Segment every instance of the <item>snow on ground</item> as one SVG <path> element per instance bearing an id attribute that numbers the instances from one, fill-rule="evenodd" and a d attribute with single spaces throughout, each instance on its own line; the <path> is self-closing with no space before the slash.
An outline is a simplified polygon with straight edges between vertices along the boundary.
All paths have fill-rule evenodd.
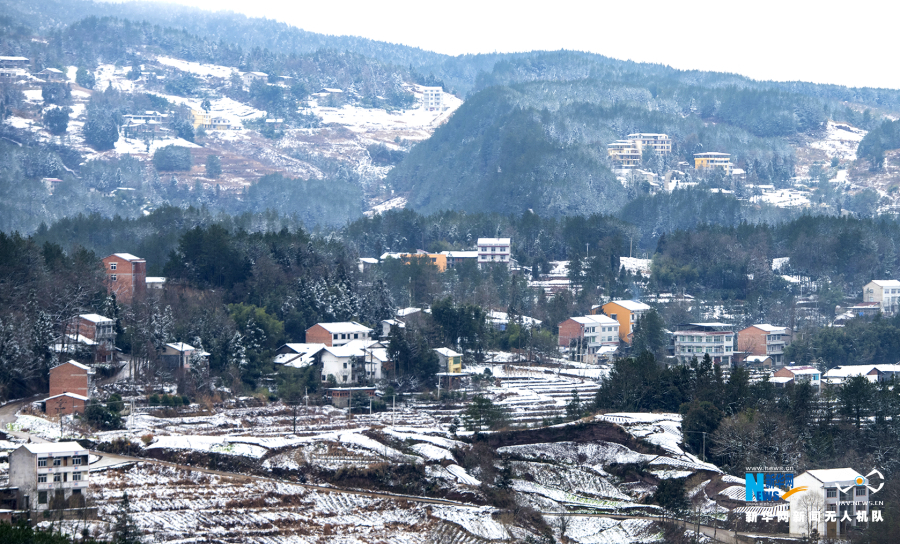
<path id="1" fill-rule="evenodd" d="M 508 454 L 515 457 L 554 463 L 563 463 L 574 465 L 604 466 L 613 463 L 639 463 L 652 460 L 658 456 L 638 453 L 620 444 L 607 442 L 585 443 L 563 442 L 554 442 L 498 447 L 497 452 L 501 454 Z"/>
<path id="2" fill-rule="evenodd" d="M 853 161 L 857 159 L 857 149 L 860 142 L 867 133 L 867 131 L 853 127 L 844 123 L 836 123 L 830 120 L 827 126 L 825 138 L 810 143 L 809 147 L 825 151 L 829 157 L 837 157 L 844 160 Z"/>
<path id="3" fill-rule="evenodd" d="M 154 140 L 149 143 L 149 151 L 147 145 L 144 141 L 137 139 L 131 139 L 120 137 L 114 144 L 116 153 L 123 154 L 137 154 L 146 153 L 152 155 L 157 149 L 172 145 L 179 147 L 194 148 L 200 148 L 201 146 L 180 138 L 160 139 Z M 88 160 L 94 159 L 103 156 L 102 152 L 88 156 Z"/>
<path id="4" fill-rule="evenodd" d="M 487 540 L 507 540 L 510 536 L 503 525 L 493 519 L 491 515 L 493 508 L 487 507 L 478 507 L 462 508 L 438 506 L 433 506 L 431 515 L 457 524 L 470 533 Z"/>
<path id="5" fill-rule="evenodd" d="M 231 443 L 228 436 L 204 436 L 194 435 L 192 436 L 167 436 L 157 437 L 147 449 L 184 449 L 250 457 L 260 458 L 268 452 L 267 448 L 245 443 Z"/>
<path id="6" fill-rule="evenodd" d="M 29 89 L 22 91 L 27 101 L 37 103 L 43 103 L 42 90 L 40 89 Z"/>
<path id="7" fill-rule="evenodd" d="M 439 461 L 444 460 L 455 461 L 455 460 L 451 452 L 446 449 L 431 444 L 423 443 L 418 443 L 411 446 L 411 449 L 424 458 L 431 461 Z"/>
<path id="8" fill-rule="evenodd" d="M 126 74 L 132 68 L 128 67 L 117 67 L 111 64 L 104 64 L 99 66 L 95 72 L 95 83 L 94 90 L 105 91 L 110 85 L 114 89 L 131 93 L 136 90 L 135 82 L 126 78 Z"/>
<path id="9" fill-rule="evenodd" d="M 404 197 L 396 197 L 374 206 L 369 210 L 363 213 L 370 217 L 392 209 L 400 209 L 405 208 L 408 200 Z"/>
<path id="10" fill-rule="evenodd" d="M 810 205 L 809 192 L 792 189 L 774 189 L 776 190 L 767 191 L 760 195 L 755 195 L 750 198 L 750 202 L 761 203 L 767 203 L 774 206 L 782 208 L 787 208 L 806 207 Z"/>
<path id="11" fill-rule="evenodd" d="M 721 472 L 714 464 L 702 462 L 695 456 L 684 451 L 680 445 L 682 443 L 681 418 L 680 414 L 659 413 L 610 413 L 597 416 L 597 419 L 615 423 L 621 426 L 631 435 L 659 446 L 674 455 L 674 459 L 670 458 L 665 464 L 673 466 L 681 466 L 687 469 Z"/>
<path id="12" fill-rule="evenodd" d="M 186 72 L 201 76 L 209 76 L 221 78 L 229 78 L 231 74 L 236 72 L 235 68 L 217 65 L 205 64 L 162 56 L 158 56 L 156 59 L 158 63 Z"/>
<path id="13" fill-rule="evenodd" d="M 633 274 L 639 273 L 643 276 L 648 277 L 650 276 L 650 271 L 651 259 L 644 259 L 628 257 L 620 257 L 620 266 Z"/>
<path id="14" fill-rule="evenodd" d="M 626 544 L 640 542 L 650 542 L 659 541 L 663 538 L 654 527 L 652 521 L 639 519 L 617 520 L 607 518 L 585 517 L 570 517 L 568 521 L 566 536 L 570 541 L 580 544 Z"/>
<path id="15" fill-rule="evenodd" d="M 27 119 L 15 116 L 9 116 L 4 122 L 10 125 L 15 128 L 22 129 L 27 129 L 32 127 L 34 123 L 29 119 Z"/>
<path id="16" fill-rule="evenodd" d="M 436 445 L 445 449 L 460 448 L 466 448 L 469 446 L 467 443 L 441 437 L 428 435 L 420 433 L 421 429 L 396 427 L 394 428 L 386 428 L 382 431 L 388 435 L 401 440 L 409 440 L 415 442 L 427 442 Z"/>

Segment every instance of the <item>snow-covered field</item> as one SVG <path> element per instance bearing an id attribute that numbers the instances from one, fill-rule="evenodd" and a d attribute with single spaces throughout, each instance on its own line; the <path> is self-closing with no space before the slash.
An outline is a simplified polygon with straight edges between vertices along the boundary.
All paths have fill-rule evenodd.
<path id="1" fill-rule="evenodd" d="M 826 130 L 826 134 L 825 138 L 810 143 L 809 146 L 815 149 L 825 151 L 828 156 L 850 161 L 856 160 L 857 156 L 857 149 L 860 142 L 867 133 L 867 131 L 853 127 L 844 123 L 836 123 L 829 120 Z"/>

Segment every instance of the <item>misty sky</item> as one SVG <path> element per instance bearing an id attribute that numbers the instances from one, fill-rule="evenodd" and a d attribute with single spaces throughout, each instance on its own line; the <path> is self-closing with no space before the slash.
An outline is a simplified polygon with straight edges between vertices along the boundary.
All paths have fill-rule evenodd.
<path id="1" fill-rule="evenodd" d="M 632 0 L 583 2 L 564 0 L 540 2 L 499 2 L 460 0 L 454 2 L 346 0 L 330 1 L 252 0 L 168 0 L 213 10 L 230 10 L 252 16 L 276 19 L 310 31 L 338 35 L 352 35 L 418 47 L 445 54 L 570 49 L 594 52 L 620 59 L 667 64 L 677 68 L 734 72 L 757 79 L 798 80 L 856 86 L 900 88 L 900 73 L 893 58 L 897 22 L 900 18 L 900 3 L 884 1 L 812 2 L 772 1 L 737 2 Z"/>

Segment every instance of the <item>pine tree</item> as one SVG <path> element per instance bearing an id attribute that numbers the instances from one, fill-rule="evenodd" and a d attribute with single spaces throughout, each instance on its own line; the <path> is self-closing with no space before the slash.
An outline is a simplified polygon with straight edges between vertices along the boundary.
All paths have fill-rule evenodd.
<path id="1" fill-rule="evenodd" d="M 123 498 L 119 505 L 119 508 L 116 514 L 116 519 L 113 531 L 112 544 L 140 544 L 142 540 L 140 531 L 130 513 L 130 502 L 127 493 L 123 493 Z"/>

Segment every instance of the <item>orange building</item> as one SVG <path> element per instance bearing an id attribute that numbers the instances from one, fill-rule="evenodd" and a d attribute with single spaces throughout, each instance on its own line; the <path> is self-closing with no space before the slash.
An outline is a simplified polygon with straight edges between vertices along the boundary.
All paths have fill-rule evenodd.
<path id="1" fill-rule="evenodd" d="M 146 260 L 127 253 L 115 253 L 102 260 L 107 278 L 107 287 L 109 292 L 116 295 L 117 300 L 126 303 L 131 303 L 134 298 L 143 296 L 146 292 Z"/>
<path id="2" fill-rule="evenodd" d="M 633 329 L 637 322 L 643 314 L 652 308 L 646 304 L 631 300 L 616 300 L 605 304 L 601 307 L 602 313 L 619 322 L 619 338 L 630 345 L 632 343 Z"/>

